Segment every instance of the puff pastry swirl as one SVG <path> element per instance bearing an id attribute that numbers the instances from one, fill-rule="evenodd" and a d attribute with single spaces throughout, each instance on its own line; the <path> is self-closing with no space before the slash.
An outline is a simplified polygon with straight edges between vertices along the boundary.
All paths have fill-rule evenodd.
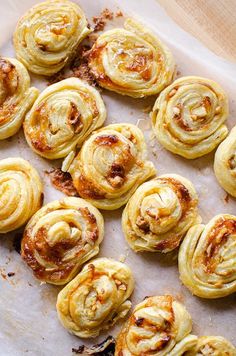
<path id="1" fill-rule="evenodd" d="M 25 224 L 36 211 L 41 207 L 43 200 L 43 188 L 41 180 L 37 172 L 28 162 L 21 158 L 17 157 L 18 158 L 7 158 L 0 161 L 0 233 L 4 233 L 15 230 Z"/>
<path id="2" fill-rule="evenodd" d="M 183 305 L 173 299 L 173 297 L 169 295 L 161 296 L 148 297 L 142 302 L 135 307 L 128 321 L 124 326 L 117 339 L 115 352 L 115 356 L 134 356 L 145 355 L 162 356 L 166 355 L 171 356 L 179 356 L 194 346 L 197 338 L 190 334 L 192 327 L 192 322 L 191 317 Z"/>
<path id="3" fill-rule="evenodd" d="M 226 137 L 228 130 L 224 123 L 228 115 L 228 99 L 222 88 L 218 84 L 211 80 L 204 78 L 193 76 L 179 78 L 175 81 L 163 91 L 155 102 L 151 116 L 153 128 L 155 134 L 159 142 L 168 150 L 189 159 L 193 159 L 204 155 L 210 152 Z"/>
<path id="4" fill-rule="evenodd" d="M 155 169 L 153 163 L 146 160 L 146 146 L 143 135 L 139 128 L 131 124 L 114 124 L 105 127 L 97 131 L 85 141 L 79 153 L 72 163 L 68 170 L 72 177 L 74 185 L 81 197 L 91 202 L 97 207 L 101 209 L 110 210 L 116 209 L 125 204 L 139 185 L 155 174 Z"/>
<path id="5" fill-rule="evenodd" d="M 216 177 L 220 185 L 230 194 L 234 197 L 236 197 L 236 125 L 231 131 L 229 135 L 219 146 L 215 154 L 214 169 Z"/>
<path id="6" fill-rule="evenodd" d="M 84 13 L 78 5 L 68 0 L 48 0 L 34 6 L 24 14 L 17 24 L 13 39 L 16 55 L 19 60 L 32 72 L 41 75 L 49 76 L 60 71 L 71 58 L 80 43 L 91 31 L 88 27 L 88 24 Z"/>
<path id="7" fill-rule="evenodd" d="M 236 349 L 229 341 L 224 338 L 220 336 L 203 336 L 199 338 L 198 337 L 198 341 L 196 345 L 193 349 L 193 350 L 186 353 L 186 356 L 236 356 Z"/>
<path id="8" fill-rule="evenodd" d="M 76 146 L 80 147 L 88 135 L 94 130 L 101 127 L 106 117 L 106 111 L 104 103 L 98 91 L 83 81 L 77 78 L 68 78 L 50 86 L 42 92 L 34 104 L 31 110 L 26 117 L 24 124 L 24 132 L 28 143 L 33 150 L 43 157 L 50 159 L 55 159 L 64 157 L 70 153 Z"/>
<path id="9" fill-rule="evenodd" d="M 21 247 L 21 253 L 23 258 L 32 269 L 35 276 L 42 281 L 58 285 L 67 283 L 75 276 L 83 264 L 94 256 L 99 253 L 99 246 L 103 238 L 104 232 L 104 223 L 103 218 L 99 211 L 89 203 L 82 199 L 72 197 L 68 197 L 61 200 L 54 201 L 46 205 L 37 212 L 30 220 L 25 229 Z"/>
<path id="10" fill-rule="evenodd" d="M 131 302 L 127 300 L 130 296 L 134 287 L 134 282 L 131 271 L 125 264 L 106 258 L 98 258 L 87 264 L 79 274 L 59 293 L 57 301 L 57 312 L 62 325 L 72 333 L 80 337 L 85 338 L 94 337 L 98 336 L 101 330 L 107 329 L 113 325 L 117 320 L 124 317 L 128 312 L 131 306 Z"/>
<path id="11" fill-rule="evenodd" d="M 89 65 L 92 73 L 97 80 L 100 86 L 124 95 L 128 95 L 132 97 L 142 97 L 159 93 L 164 88 L 171 83 L 175 73 L 175 63 L 172 55 L 170 51 L 154 34 L 141 24 L 131 19 L 127 19 L 124 25 L 124 29 L 120 28 L 110 30 L 100 35 L 92 48 L 89 58 Z"/>
<path id="12" fill-rule="evenodd" d="M 33 87 L 30 87 L 30 77 L 24 65 L 14 58 L 8 58 L 0 57 L 0 140 L 7 138 L 15 134 L 20 128 L 24 119 L 24 117 L 33 104 L 39 93 L 37 89 Z"/>
<path id="13" fill-rule="evenodd" d="M 201 222 L 197 209 L 198 199 L 197 194 L 191 182 L 185 178 L 174 174 L 170 174 L 161 176 L 142 184 L 136 191 L 130 199 L 123 212 L 122 219 L 122 226 L 126 239 L 130 246 L 135 251 L 168 252 L 178 247 L 182 239 L 190 227 L 195 224 Z"/>
<path id="14" fill-rule="evenodd" d="M 181 245 L 179 253 L 179 267 L 180 277 L 184 285 L 195 295 L 205 298 L 218 298 L 226 296 L 236 291 L 236 216 L 227 214 L 216 215 L 207 225 L 195 225 L 189 230 Z"/>

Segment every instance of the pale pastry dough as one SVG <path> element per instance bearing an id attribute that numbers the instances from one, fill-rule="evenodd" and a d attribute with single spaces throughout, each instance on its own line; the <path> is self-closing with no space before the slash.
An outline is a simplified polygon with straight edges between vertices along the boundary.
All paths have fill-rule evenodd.
<path id="1" fill-rule="evenodd" d="M 94 337 L 98 336 L 101 330 L 107 329 L 113 325 L 119 319 L 125 317 L 131 307 L 131 302 L 128 300 L 134 288 L 134 282 L 131 271 L 125 264 L 106 258 L 98 258 L 87 264 L 79 274 L 59 293 L 57 301 L 57 312 L 62 325 L 72 333 L 80 337 L 85 338 Z"/>
<path id="2" fill-rule="evenodd" d="M 68 170 L 72 177 L 74 185 L 81 197 L 86 199 L 100 209 L 111 210 L 116 209 L 125 204 L 140 184 L 149 178 L 155 175 L 155 169 L 153 163 L 146 160 L 147 152 L 144 137 L 140 129 L 133 124 L 115 124 L 107 126 L 97 131 L 85 141 L 79 153 L 75 158 Z"/>
<path id="3" fill-rule="evenodd" d="M 36 88 L 30 86 L 30 77 L 24 65 L 14 58 L 8 58 L 0 57 L 0 140 L 7 138 L 15 134 L 20 129 L 26 113 L 30 109 L 37 97 L 39 92 Z"/>
<path id="4" fill-rule="evenodd" d="M 99 246 L 103 238 L 104 232 L 104 222 L 101 213 L 89 203 L 82 199 L 73 197 L 68 197 L 61 200 L 54 201 L 46 205 L 35 214 L 28 223 L 25 229 L 21 246 L 21 253 L 23 258 L 32 269 L 35 276 L 42 281 L 58 285 L 67 283 L 76 275 L 83 264 L 94 256 L 98 254 L 99 250 Z"/>
<path id="5" fill-rule="evenodd" d="M 123 231 L 127 241 L 132 249 L 137 252 L 141 251 L 162 252 L 168 252 L 178 247 L 183 237 L 191 226 L 201 222 L 198 212 L 198 197 L 194 187 L 190 181 L 183 177 L 175 174 L 167 174 L 144 183 L 138 188 L 128 202 L 123 212 L 122 219 L 122 223 Z"/>
<path id="6" fill-rule="evenodd" d="M 236 356 L 236 349 L 229 341 L 224 338 L 220 336 L 203 336 L 199 338 L 197 343 L 193 350 L 186 353 L 186 356 Z"/>
<path id="7" fill-rule="evenodd" d="M 139 303 L 134 309 L 129 319 L 121 331 L 117 339 L 115 352 L 115 356 L 138 356 L 142 355 L 165 356 L 179 356 L 193 347 L 196 343 L 197 337 L 188 334 L 190 334 L 192 327 L 192 321 L 190 315 L 182 304 L 174 300 L 172 296 L 168 295 L 163 296 L 146 297 L 143 302 Z"/>
<path id="8" fill-rule="evenodd" d="M 168 150 L 189 159 L 193 159 L 204 155 L 210 152 L 217 147 L 220 142 L 226 137 L 228 130 L 224 123 L 228 115 L 228 99 L 222 88 L 218 84 L 211 80 L 204 78 L 193 76 L 179 78 L 162 92 L 155 102 L 151 115 L 153 130 L 159 142 Z"/>
<path id="9" fill-rule="evenodd" d="M 172 82 L 175 72 L 175 63 L 172 55 L 169 49 L 150 31 L 143 25 L 132 19 L 127 19 L 124 24 L 124 28 L 119 28 L 110 30 L 99 36 L 92 48 L 89 58 L 89 66 L 93 75 L 97 80 L 100 86 L 124 95 L 128 95 L 132 97 L 142 97 L 157 94 Z"/>
<path id="10" fill-rule="evenodd" d="M 68 78 L 50 86 L 42 92 L 34 104 L 31 110 L 26 117 L 24 124 L 24 132 L 28 143 L 32 149 L 42 156 L 49 159 L 55 159 L 64 157 L 70 153 L 76 147 L 80 147 L 88 135 L 94 130 L 101 127 L 106 117 L 106 111 L 104 103 L 98 91 L 94 88 L 78 78 Z"/>
<path id="11" fill-rule="evenodd" d="M 15 230 L 25 224 L 36 211 L 41 207 L 43 200 L 43 188 L 41 180 L 37 172 L 28 162 L 21 158 L 17 157 L 15 158 L 7 158 L 0 161 L 0 233 L 4 233 Z"/>
<path id="12" fill-rule="evenodd" d="M 78 5 L 68 0 L 49 0 L 38 4 L 33 7 L 25 13 L 18 23 L 14 35 L 13 40 L 17 58 L 32 72 L 41 75 L 49 76 L 60 71 L 71 58 L 80 43 L 91 31 L 88 27 L 88 24 L 84 13 Z"/>
<path id="13" fill-rule="evenodd" d="M 180 277 L 183 283 L 193 294 L 203 298 L 218 298 L 226 296 L 232 293 L 236 292 L 236 216 L 227 214 L 216 215 L 207 225 L 195 225 L 189 230 L 181 245 L 179 253 L 179 267 Z"/>
<path id="14" fill-rule="evenodd" d="M 216 177 L 219 183 L 228 193 L 234 197 L 236 197 L 236 125 L 231 131 L 229 135 L 219 146 L 215 154 L 214 169 Z"/>

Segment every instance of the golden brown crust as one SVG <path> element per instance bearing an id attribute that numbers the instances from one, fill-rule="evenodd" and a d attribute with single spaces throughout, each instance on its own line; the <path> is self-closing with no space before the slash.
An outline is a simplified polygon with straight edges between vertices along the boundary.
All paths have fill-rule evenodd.
<path id="1" fill-rule="evenodd" d="M 189 342 L 191 338 L 190 334 L 192 326 L 190 316 L 182 304 L 175 301 L 172 296 L 168 295 L 160 296 L 148 297 L 142 302 L 137 305 L 127 322 L 123 327 L 121 333 L 118 335 L 115 352 L 115 356 L 129 356 L 152 355 L 158 356 L 165 355 L 182 355 L 189 347 Z M 176 348 L 179 353 L 175 353 Z M 194 344 L 196 338 L 194 336 Z"/>
<path id="2" fill-rule="evenodd" d="M 195 225 L 189 230 L 180 248 L 179 255 L 179 268 L 181 280 L 192 293 L 200 297 L 207 298 L 218 298 L 226 296 L 236 291 L 236 273 L 235 252 L 236 218 L 234 215 L 224 214 L 215 216 L 207 225 Z"/>
<path id="3" fill-rule="evenodd" d="M 17 58 L 32 72 L 41 75 L 49 76 L 60 71 L 71 59 L 81 41 L 93 30 L 88 28 L 88 24 L 85 16 L 82 10 L 76 3 L 66 0 L 48 0 L 37 4 L 28 10 L 19 21 L 15 31 L 13 40 Z"/>
<path id="4" fill-rule="evenodd" d="M 20 62 L 13 58 L 6 58 L 0 57 L 0 140 L 7 138 L 15 134 L 20 128 L 26 114 L 32 106 L 38 95 L 38 91 L 36 88 L 30 87 L 30 78 L 26 69 Z"/>
<path id="5" fill-rule="evenodd" d="M 49 159 L 55 159 L 65 157 L 73 150 L 81 146 L 84 141 L 91 132 L 102 125 L 106 117 L 106 111 L 104 103 L 98 91 L 78 78 L 69 78 L 50 86 L 41 93 L 26 117 L 24 124 L 24 130 L 25 136 L 30 147 L 40 155 Z"/>
<path id="6" fill-rule="evenodd" d="M 15 230 L 24 225 L 41 206 L 43 202 L 43 186 L 38 173 L 34 167 L 29 164 L 29 162 L 19 157 L 10 157 L 0 161 L 0 233 L 6 233 Z"/>
<path id="7" fill-rule="evenodd" d="M 152 163 L 146 160 L 146 147 L 143 134 L 135 125 L 127 124 L 114 124 L 103 128 L 95 132 L 85 142 L 82 148 L 70 166 L 68 170 L 72 177 L 74 185 L 80 196 L 90 201 L 97 207 L 102 209 L 111 210 L 116 209 L 125 204 L 136 188 L 144 181 L 155 174 L 155 169 Z"/>
<path id="8" fill-rule="evenodd" d="M 134 251 L 168 252 L 178 247 L 181 241 L 191 226 L 201 221 L 198 212 L 198 197 L 192 183 L 182 176 L 171 174 L 161 176 L 142 184 L 136 191 L 127 204 L 122 216 L 122 227 L 127 241 Z"/>
<path id="9" fill-rule="evenodd" d="M 49 283 L 58 284 L 64 284 L 73 278 L 83 263 L 98 253 L 100 244 L 103 237 L 103 220 L 101 215 L 96 208 L 93 207 L 88 203 L 78 198 L 66 198 L 60 201 L 55 201 L 46 205 L 36 214 L 35 214 L 26 227 L 21 245 L 21 253 L 23 258 L 33 271 L 36 278 Z"/>
<path id="10" fill-rule="evenodd" d="M 101 331 L 110 327 L 119 319 L 124 317 L 128 312 L 131 306 L 131 302 L 127 300 L 130 296 L 134 287 L 134 280 L 130 269 L 123 263 L 107 258 L 98 258 L 85 265 L 81 272 L 59 293 L 57 301 L 57 312 L 62 325 L 75 335 L 86 338 L 98 336 Z"/>
<path id="11" fill-rule="evenodd" d="M 128 95 L 132 97 L 143 97 L 149 95 L 153 95 L 158 93 L 171 82 L 175 73 L 175 66 L 173 58 L 168 48 L 158 40 L 154 34 L 149 31 L 142 25 L 132 19 L 127 19 L 124 25 L 125 29 L 118 28 L 106 32 L 99 36 L 97 40 L 93 46 L 89 56 L 89 66 L 92 73 L 98 82 L 100 86 L 124 95 Z"/>
<path id="12" fill-rule="evenodd" d="M 226 137 L 228 130 L 225 124 L 229 111 L 228 104 L 228 99 L 222 88 L 215 82 L 209 79 L 195 76 L 188 76 L 179 78 L 161 92 L 154 105 L 151 115 L 153 130 L 159 142 L 168 150 L 189 159 L 198 158 L 210 152 Z"/>

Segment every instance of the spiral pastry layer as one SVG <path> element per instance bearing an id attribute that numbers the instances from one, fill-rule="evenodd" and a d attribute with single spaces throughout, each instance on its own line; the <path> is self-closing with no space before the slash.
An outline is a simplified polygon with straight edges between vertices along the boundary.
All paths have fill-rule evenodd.
<path id="1" fill-rule="evenodd" d="M 41 180 L 37 172 L 28 162 L 21 158 L 17 157 L 18 158 L 9 158 L 0 160 L 0 233 L 6 233 L 14 230 L 24 225 L 41 206 L 43 201 L 43 188 Z"/>
<path id="2" fill-rule="evenodd" d="M 198 212 L 198 198 L 195 189 L 190 181 L 183 177 L 173 174 L 161 176 L 142 184 L 135 192 L 127 204 L 123 212 L 122 219 L 122 226 L 125 237 L 131 248 L 135 251 L 168 252 L 178 247 L 182 239 L 190 227 L 195 224 L 201 222 Z"/>
<path id="3" fill-rule="evenodd" d="M 215 154 L 214 169 L 216 177 L 219 183 L 228 193 L 234 197 L 236 197 L 236 125 L 231 131 L 229 135 L 219 146 Z"/>
<path id="4" fill-rule="evenodd" d="M 218 84 L 211 80 L 199 77 L 191 76 L 180 78 L 174 82 L 163 91 L 155 102 L 151 116 L 153 126 L 153 130 L 160 143 L 168 150 L 189 159 L 193 159 L 204 155 L 210 152 L 226 137 L 228 130 L 224 123 L 228 115 L 228 100 L 223 90 Z"/>
<path id="5" fill-rule="evenodd" d="M 104 103 L 98 91 L 78 78 L 68 78 L 50 86 L 42 92 L 34 104 L 31 110 L 26 117 L 24 124 L 24 130 L 27 141 L 31 148 L 40 155 L 49 159 L 55 159 L 64 157 L 72 151 L 76 146 L 80 147 L 88 135 L 94 130 L 101 127 L 106 117 L 106 111 Z"/>
<path id="6" fill-rule="evenodd" d="M 30 220 L 25 229 L 21 247 L 21 253 L 23 258 L 32 269 L 36 278 L 46 282 L 59 285 L 67 283 L 76 275 L 83 264 L 94 256 L 99 253 L 99 246 L 103 238 L 104 232 L 104 223 L 103 218 L 99 211 L 89 203 L 82 199 L 72 197 L 68 197 L 61 200 L 54 201 L 46 205 L 37 212 Z"/>
<path id="7" fill-rule="evenodd" d="M 159 296 L 149 297 L 135 307 L 132 314 L 118 336 L 116 345 L 115 356 L 127 356 L 152 355 L 156 356 L 167 355 L 172 356 L 183 355 L 183 353 L 191 348 L 196 342 L 196 337 L 191 335 L 192 323 L 191 317 L 183 305 L 173 299 L 172 296 L 167 295 L 163 296 Z"/>
<path id="8" fill-rule="evenodd" d="M 49 0 L 38 4 L 31 8 L 19 21 L 16 28 L 13 39 L 16 55 L 19 60 L 32 72 L 41 75 L 49 76 L 60 71 L 71 58 L 80 43 L 91 31 L 88 27 L 88 24 L 84 13 L 78 5 L 67 0 Z"/>
<path id="9" fill-rule="evenodd" d="M 189 230 L 181 245 L 179 253 L 179 267 L 180 277 L 183 283 L 193 294 L 203 298 L 218 298 L 226 296 L 236 291 L 236 216 L 227 214 L 216 215 L 207 225 L 195 225 Z"/>
<path id="10" fill-rule="evenodd" d="M 80 337 L 85 338 L 94 337 L 98 336 L 101 330 L 107 329 L 113 325 L 117 320 L 124 317 L 128 312 L 131 307 L 131 303 L 128 299 L 133 291 L 134 286 L 134 282 L 131 271 L 125 264 L 106 258 L 98 258 L 87 264 L 79 274 L 59 293 L 57 303 L 57 312 L 62 325 L 72 333 Z"/>
<path id="11" fill-rule="evenodd" d="M 229 341 L 224 338 L 220 336 L 203 336 L 199 338 L 198 337 L 198 341 L 196 345 L 193 349 L 193 350 L 186 353 L 186 356 L 218 356 L 236 356 L 236 349 Z"/>
<path id="12" fill-rule="evenodd" d="M 25 115 L 32 106 L 38 95 L 38 91 L 35 87 L 30 87 L 30 77 L 24 65 L 14 58 L 6 58 L 0 57 L 0 140 L 7 138 L 15 134 L 20 128 L 24 119 Z"/>
<path id="13" fill-rule="evenodd" d="M 74 160 L 69 168 L 69 172 L 72 177 L 74 185 L 81 197 L 90 201 L 97 207 L 101 209 L 111 210 L 119 208 L 127 202 L 130 197 L 140 184 L 155 174 L 155 169 L 153 163 L 146 160 L 147 152 L 143 134 L 139 128 L 131 124 L 113 124 L 101 129 L 96 132 L 86 140 L 77 156 Z"/>
<path id="14" fill-rule="evenodd" d="M 175 65 L 173 57 L 168 48 L 151 32 L 139 23 L 131 19 L 127 19 L 124 25 L 124 29 L 120 28 L 110 30 L 99 36 L 92 49 L 89 58 L 89 65 L 92 73 L 98 82 L 100 86 L 124 95 L 128 95 L 132 97 L 142 97 L 159 93 L 164 88 L 172 82 L 175 72 Z"/>

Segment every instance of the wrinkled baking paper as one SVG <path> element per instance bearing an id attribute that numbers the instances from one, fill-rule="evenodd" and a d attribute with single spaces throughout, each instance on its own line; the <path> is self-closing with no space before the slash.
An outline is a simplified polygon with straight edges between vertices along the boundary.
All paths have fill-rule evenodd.
<path id="1" fill-rule="evenodd" d="M 82 340 L 69 334 L 60 324 L 57 317 L 55 305 L 59 287 L 39 283 L 32 275 L 31 271 L 22 261 L 19 254 L 11 247 L 15 233 L 0 238 L 0 356 L 7 356 L 67 356 L 72 354 L 72 348 L 76 348 L 83 343 L 90 345 L 103 339 L 108 334 L 116 335 L 120 328 L 121 323 L 91 342 Z M 176 253 L 166 256 L 157 253 L 137 255 L 128 248 L 121 231 L 121 210 L 105 213 L 105 238 L 102 244 L 99 256 L 113 257 L 118 260 L 122 254 L 126 257 L 126 262 L 132 269 L 137 283 L 132 297 L 133 305 L 141 301 L 145 296 L 168 293 L 172 294 L 185 304 L 193 319 L 193 333 L 200 335 L 222 335 L 236 344 L 236 329 L 235 325 L 236 305 L 235 295 L 219 300 L 206 300 L 195 297 L 179 282 Z M 159 174 L 170 173 L 177 173 L 189 178 L 194 184 L 200 197 L 200 212 L 205 223 L 218 213 L 236 213 L 236 201 L 231 197 L 227 203 L 226 194 L 217 184 L 213 171 L 213 154 L 194 160 L 189 161 L 165 150 L 152 138 L 148 114 L 153 98 L 138 100 L 103 91 L 103 96 L 108 112 L 106 124 L 118 122 L 128 122 L 139 125 L 146 137 L 149 150 L 149 158 L 154 162 Z M 230 116 L 227 123 L 230 128 L 236 124 L 235 112 L 236 108 L 236 66 L 214 55 L 196 40 L 179 28 L 166 14 L 155 0 L 119 0 L 119 8 L 147 24 L 172 50 L 178 67 L 179 75 L 200 75 L 213 79 L 220 83 L 228 94 L 230 101 Z M 29 160 L 38 169 L 45 185 L 45 203 L 64 196 L 51 186 L 45 172 L 53 166 L 60 165 L 60 162 L 51 162 L 41 158 L 31 151 L 21 133 L 11 139 L 0 142 L 0 158 L 19 156 Z M 27 9 L 38 2 L 34 0 L 0 0 L 0 54 L 6 56 L 13 56 L 12 35 L 18 19 Z M 89 19 L 99 14 L 106 7 L 117 10 L 116 2 L 105 0 L 73 0 L 80 4 Z M 41 90 L 46 87 L 47 81 L 33 77 L 31 82 Z M 13 277 L 4 276 L 9 272 L 15 272 Z"/>

